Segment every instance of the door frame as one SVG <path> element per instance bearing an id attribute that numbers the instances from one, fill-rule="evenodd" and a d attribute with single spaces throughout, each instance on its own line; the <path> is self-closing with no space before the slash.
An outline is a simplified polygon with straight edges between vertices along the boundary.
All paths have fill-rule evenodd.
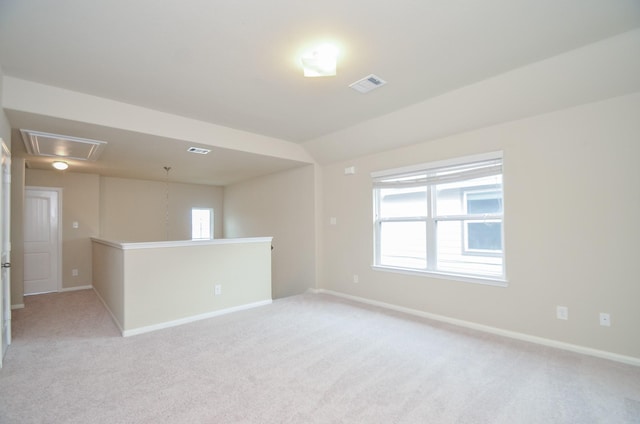
<path id="1" fill-rule="evenodd" d="M 58 231 L 57 237 L 58 239 L 56 257 L 57 265 L 57 277 L 56 275 L 57 282 L 55 292 L 60 292 L 62 289 L 62 279 L 63 275 L 62 264 L 62 210 L 63 210 L 62 206 L 63 198 L 62 200 L 63 189 L 56 187 L 32 186 L 25 186 L 25 199 L 26 199 L 28 191 L 32 190 L 56 192 L 58 201 L 57 207 L 57 211 L 58 223 L 57 221 Z M 23 295 L 27 296 L 39 294 L 40 293 L 24 294 L 24 287 L 23 289 Z"/>
<path id="2" fill-rule="evenodd" d="M 1 199 L 0 218 L 0 231 L 2 231 L 4 239 L 0 241 L 2 245 L 0 249 L 1 262 L 10 264 L 11 260 L 11 242 L 10 235 L 11 221 L 10 214 L 11 208 L 10 206 L 11 194 L 10 186 L 11 182 L 11 153 L 9 148 L 2 138 L 0 138 L 0 160 L 2 164 L 0 167 L 0 195 Z M 6 326 L 6 333 L 0 331 L 0 368 L 2 368 L 4 355 L 12 341 L 11 326 L 11 290 L 10 281 L 11 277 L 10 268 L 3 268 L 1 271 L 5 279 L 0 278 L 0 330 Z M 7 168 L 9 172 L 5 172 Z"/>

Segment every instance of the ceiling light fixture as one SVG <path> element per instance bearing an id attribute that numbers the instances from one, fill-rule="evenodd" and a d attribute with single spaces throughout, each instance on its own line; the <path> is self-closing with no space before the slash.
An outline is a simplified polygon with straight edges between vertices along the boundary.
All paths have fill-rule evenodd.
<path id="1" fill-rule="evenodd" d="M 335 46 L 328 44 L 324 44 L 305 54 L 301 58 L 305 77 L 315 77 L 334 76 L 336 75 L 338 50 Z"/>
<path id="2" fill-rule="evenodd" d="M 69 166 L 67 162 L 61 161 L 54 161 L 52 164 L 52 165 L 55 169 L 62 170 L 66 170 Z"/>

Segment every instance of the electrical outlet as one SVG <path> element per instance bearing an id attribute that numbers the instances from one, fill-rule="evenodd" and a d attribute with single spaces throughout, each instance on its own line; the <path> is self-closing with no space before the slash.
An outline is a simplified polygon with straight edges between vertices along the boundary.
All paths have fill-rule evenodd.
<path id="1" fill-rule="evenodd" d="M 353 283 L 357 283 L 355 284 L 359 283 L 359 276 L 355 274 L 353 276 Z"/>
<path id="2" fill-rule="evenodd" d="M 222 294 L 222 290 L 221 285 L 217 284 L 219 285 L 215 285 L 214 290 L 215 297 L 216 296 L 218 296 Z"/>
<path id="3" fill-rule="evenodd" d="M 566 320 L 568 320 L 568 307 L 564 306 L 557 306 L 557 319 Z"/>
<path id="4" fill-rule="evenodd" d="M 72 276 L 77 277 L 79 274 L 78 269 L 72 269 Z"/>
<path id="5" fill-rule="evenodd" d="M 611 326 L 610 314 L 606 313 L 600 313 L 600 325 L 603 326 Z"/>

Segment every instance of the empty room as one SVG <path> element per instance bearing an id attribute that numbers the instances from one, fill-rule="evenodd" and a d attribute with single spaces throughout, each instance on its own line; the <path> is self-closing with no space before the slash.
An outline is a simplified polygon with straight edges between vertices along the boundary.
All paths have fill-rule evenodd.
<path id="1" fill-rule="evenodd" d="M 196 0 L 179 2 L 0 0 L 0 237 L 1 251 L 0 423 L 640 423 L 640 164 L 640 2 L 636 0 L 412 1 L 376 2 L 328 0 L 324 2 Z"/>

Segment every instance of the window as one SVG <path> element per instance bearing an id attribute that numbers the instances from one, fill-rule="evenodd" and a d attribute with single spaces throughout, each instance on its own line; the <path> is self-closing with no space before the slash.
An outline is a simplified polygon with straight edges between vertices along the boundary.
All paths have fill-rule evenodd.
<path id="1" fill-rule="evenodd" d="M 213 239 L 213 209 L 209 208 L 192 208 L 192 240 L 202 240 Z"/>
<path id="2" fill-rule="evenodd" d="M 488 219 L 481 220 L 467 220 L 464 229 L 464 241 L 465 253 L 470 254 L 477 254 L 500 255 L 502 250 L 502 225 L 500 221 Z M 501 212 L 502 196 L 502 192 L 498 190 L 489 190 L 483 191 L 473 190 L 464 192 L 466 211 L 467 214 L 489 214 Z"/>
<path id="3" fill-rule="evenodd" d="M 374 266 L 402 270 L 446 274 L 454 276 L 498 280 L 504 280 L 503 218 L 502 158 L 501 152 L 486 155 L 395 170 L 373 173 L 374 225 Z"/>

